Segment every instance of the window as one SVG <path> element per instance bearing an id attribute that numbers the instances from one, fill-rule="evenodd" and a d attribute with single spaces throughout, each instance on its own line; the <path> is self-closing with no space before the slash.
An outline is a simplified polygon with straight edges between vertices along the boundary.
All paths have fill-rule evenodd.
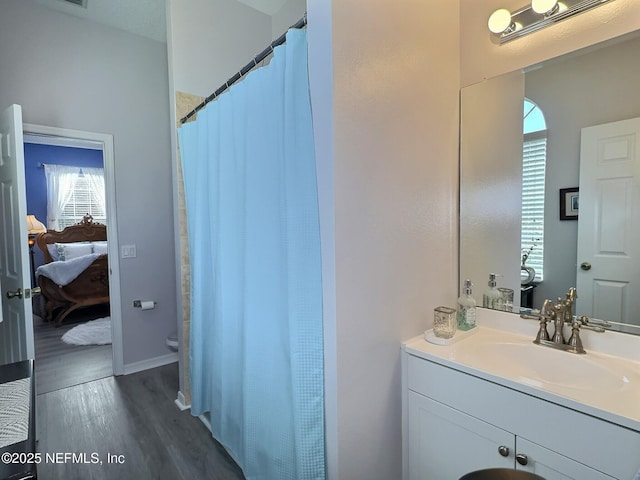
<path id="1" fill-rule="evenodd" d="M 60 231 L 70 225 L 76 224 L 87 214 L 93 215 L 95 222 L 106 223 L 106 211 L 104 177 L 104 172 L 102 168 L 91 168 L 44 164 L 47 187 L 47 228 Z"/>
<path id="2" fill-rule="evenodd" d="M 104 180 L 102 180 L 102 191 L 92 183 L 88 175 L 81 173 L 77 179 L 68 202 L 64 207 L 61 214 L 58 219 L 59 228 L 62 229 L 66 227 L 80 222 L 87 213 L 93 216 L 94 222 L 106 223 L 106 215 L 104 201 L 99 200 L 104 197 Z"/>
<path id="3" fill-rule="evenodd" d="M 543 113 L 536 104 L 525 98 L 524 106 L 523 133 L 524 131 L 523 154 L 522 224 L 521 235 L 521 245 L 523 260 L 526 256 L 526 265 L 535 268 L 535 281 L 542 281 L 544 277 L 543 271 L 544 247 L 544 201 L 547 133 L 546 124 Z"/>

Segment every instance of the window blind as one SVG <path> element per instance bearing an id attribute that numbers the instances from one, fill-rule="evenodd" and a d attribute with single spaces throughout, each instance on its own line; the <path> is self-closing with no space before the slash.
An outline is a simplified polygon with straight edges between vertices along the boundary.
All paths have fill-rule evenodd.
<path id="1" fill-rule="evenodd" d="M 87 213 L 93 216 L 94 220 L 99 223 L 106 223 L 106 213 L 98 198 L 98 193 L 94 191 L 94 188 L 89 180 L 85 176 L 81 174 L 76 183 L 70 199 L 64 208 L 59 220 L 60 229 L 79 223 Z"/>
<path id="2" fill-rule="evenodd" d="M 523 153 L 522 227 L 521 234 L 521 246 L 523 255 L 533 247 L 526 261 L 526 265 L 534 268 L 536 272 L 535 281 L 542 281 L 544 277 L 543 267 L 544 229 L 544 205 L 545 183 L 546 148 L 547 143 L 546 130 L 524 135 Z"/>

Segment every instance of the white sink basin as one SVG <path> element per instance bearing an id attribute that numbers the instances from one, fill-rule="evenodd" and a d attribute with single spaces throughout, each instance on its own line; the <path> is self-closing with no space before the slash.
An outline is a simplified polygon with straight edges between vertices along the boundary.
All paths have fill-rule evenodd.
<path id="1" fill-rule="evenodd" d="M 557 387 L 552 389 L 556 391 L 559 389 L 596 390 L 600 391 L 604 389 L 611 393 L 628 388 L 632 381 L 637 387 L 640 383 L 639 373 L 623 367 L 612 359 L 592 354 L 578 355 L 534 344 L 532 341 L 528 343 L 499 341 L 493 342 L 489 340 L 464 350 L 457 358 L 465 363 L 479 367 L 483 366 L 490 370 L 511 370 L 522 382 L 538 387 Z"/>
<path id="2" fill-rule="evenodd" d="M 538 322 L 522 319 L 509 313 L 479 308 L 477 317 L 478 327 L 469 332 L 456 336 L 445 344 L 426 342 L 427 335 L 421 335 L 404 344 L 405 351 L 411 354 L 536 397 L 640 431 L 640 349 L 640 337 L 616 332 L 597 333 L 585 329 L 581 334 L 586 354 L 576 354 L 533 343 L 538 329 Z"/>
<path id="3" fill-rule="evenodd" d="M 486 327 L 478 326 L 474 334 L 445 346 L 432 344 L 421 338 L 406 347 L 411 353 L 490 380 L 552 401 L 559 401 L 557 396 L 567 400 L 560 403 L 571 408 L 582 409 L 586 406 L 596 409 L 598 415 L 611 414 L 614 421 L 627 421 L 619 419 L 630 419 L 632 425 L 640 427 L 640 361 L 592 351 L 585 344 L 586 354 L 576 354 L 532 343 L 536 333 L 525 335 Z"/>

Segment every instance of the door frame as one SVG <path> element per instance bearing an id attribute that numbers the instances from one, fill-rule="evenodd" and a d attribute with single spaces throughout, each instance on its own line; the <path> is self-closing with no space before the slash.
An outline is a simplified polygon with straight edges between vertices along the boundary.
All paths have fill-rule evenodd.
<path id="1" fill-rule="evenodd" d="M 112 347 L 113 375 L 124 375 L 123 345 L 120 286 L 119 260 L 115 190 L 115 169 L 113 136 L 109 134 L 68 129 L 34 124 L 23 123 L 23 135 L 42 137 L 48 137 L 52 140 L 61 139 L 69 146 L 84 142 L 94 142 L 102 146 L 105 181 L 108 246 L 110 313 L 112 332 Z"/>

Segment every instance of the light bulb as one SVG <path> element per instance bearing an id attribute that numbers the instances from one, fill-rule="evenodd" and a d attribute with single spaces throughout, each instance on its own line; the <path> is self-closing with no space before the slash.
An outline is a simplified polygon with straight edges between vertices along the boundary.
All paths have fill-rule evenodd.
<path id="1" fill-rule="evenodd" d="M 558 4 L 558 0 L 532 0 L 531 7 L 533 11 L 539 14 L 543 14 L 548 15 L 554 13 L 557 8 Z"/>
<path id="2" fill-rule="evenodd" d="M 499 9 L 493 12 L 489 18 L 488 23 L 488 27 L 491 32 L 495 34 L 500 34 L 511 28 L 512 24 L 511 14 L 509 10 L 502 8 L 504 9 Z"/>

